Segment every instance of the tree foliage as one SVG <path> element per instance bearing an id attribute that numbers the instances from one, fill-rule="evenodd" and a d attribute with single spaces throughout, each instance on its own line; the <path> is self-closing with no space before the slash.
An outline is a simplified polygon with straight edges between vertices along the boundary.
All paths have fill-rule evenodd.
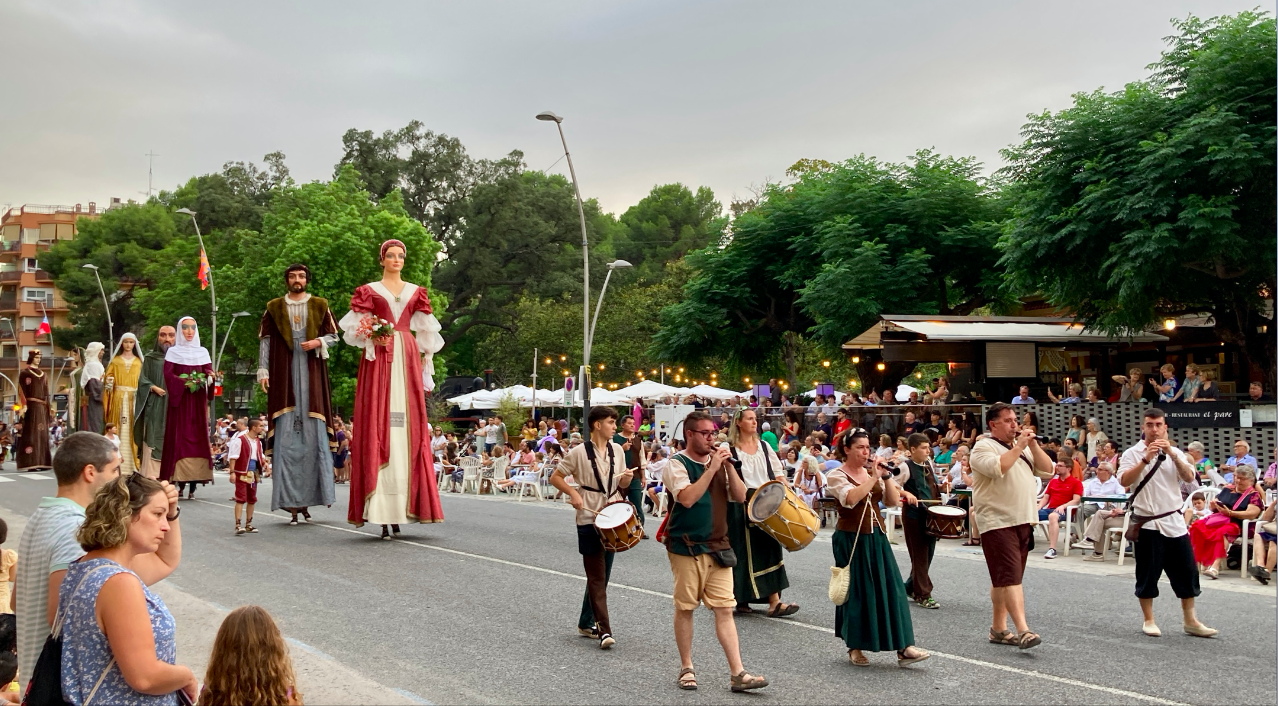
<path id="1" fill-rule="evenodd" d="M 716 222 L 722 211 L 722 206 L 708 187 L 699 187 L 695 193 L 681 183 L 654 186 L 650 193 L 621 215 L 615 238 L 614 249 L 618 258 L 628 261 L 634 266 L 633 276 L 642 280 L 654 280 L 662 278 L 666 264 L 680 259 L 689 252 L 702 249 L 715 242 L 723 224 Z"/>
<path id="2" fill-rule="evenodd" d="M 1119 334 L 1145 329 L 1167 316 L 1205 312 L 1212 315 L 1218 337 L 1244 346 L 1255 373 L 1265 375 L 1272 386 L 1275 376 L 1273 294 L 1275 290 L 1275 83 L 1275 24 L 1272 17 L 1246 11 L 1236 16 L 1173 22 L 1178 31 L 1148 80 L 1127 85 L 1123 91 L 1077 94 L 1070 109 L 1033 116 L 1023 129 L 1024 143 L 1005 151 L 1014 214 L 1002 243 L 1002 265 L 1015 292 L 1041 291 L 1051 303 L 1070 310 L 1087 325 Z"/>
<path id="3" fill-rule="evenodd" d="M 963 313 L 1001 300 L 1001 280 L 993 266 L 998 256 L 994 249 L 1004 211 L 996 192 L 980 175 L 980 165 L 971 159 L 943 157 L 925 149 L 903 164 L 882 163 L 863 155 L 838 164 L 806 159 L 792 167 L 793 184 L 770 184 L 750 208 L 741 210 L 721 244 L 694 253 L 688 258 L 695 272 L 685 288 L 683 301 L 664 309 L 652 352 L 660 357 L 693 361 L 716 355 L 737 366 L 785 370 L 792 386 L 796 384 L 801 336 L 816 338 L 830 356 L 840 356 L 839 345 L 869 327 L 881 313 Z M 862 377 L 878 377 L 869 370 Z"/>

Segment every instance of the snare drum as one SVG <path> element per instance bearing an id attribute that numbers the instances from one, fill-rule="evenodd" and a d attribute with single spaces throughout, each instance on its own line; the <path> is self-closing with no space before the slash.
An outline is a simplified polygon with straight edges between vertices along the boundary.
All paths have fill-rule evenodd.
<path id="1" fill-rule="evenodd" d="M 594 523 L 604 549 L 613 552 L 622 552 L 637 545 L 642 539 L 642 527 L 635 512 L 634 506 L 627 501 L 618 501 L 606 505 L 595 518 Z"/>
<path id="2" fill-rule="evenodd" d="M 800 551 L 814 540 L 821 523 L 816 513 L 797 496 L 790 488 L 780 481 L 774 480 L 761 485 L 754 493 L 747 508 L 748 519 L 779 542 L 790 552 Z"/>
<path id="3" fill-rule="evenodd" d="M 962 509 L 950 506 L 933 506 L 928 508 L 928 514 L 926 524 L 926 532 L 931 536 L 950 539 L 961 538 L 964 531 L 963 527 L 966 514 Z"/>

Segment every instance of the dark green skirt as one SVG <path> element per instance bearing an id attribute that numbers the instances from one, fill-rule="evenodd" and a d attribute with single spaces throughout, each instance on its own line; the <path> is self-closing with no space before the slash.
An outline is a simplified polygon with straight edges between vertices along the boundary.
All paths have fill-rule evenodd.
<path id="1" fill-rule="evenodd" d="M 790 586 L 784 565 L 783 548 L 780 543 L 747 519 L 746 510 L 747 504 L 730 502 L 728 506 L 727 518 L 729 543 L 737 557 L 737 565 L 733 568 L 734 592 L 738 606 L 753 603 L 768 603 L 768 596 L 773 593 L 779 593 Z M 747 503 L 754 490 L 747 490 Z"/>
<path id="2" fill-rule="evenodd" d="M 835 634 L 843 639 L 848 648 L 876 652 L 902 650 L 914 644 L 914 638 L 908 600 L 904 591 L 902 579 L 890 545 L 882 533 L 877 531 L 860 537 L 851 563 L 852 569 L 847 603 L 835 607 Z M 839 530 L 834 533 L 832 539 L 834 557 L 836 566 L 847 566 L 857 534 Z"/>

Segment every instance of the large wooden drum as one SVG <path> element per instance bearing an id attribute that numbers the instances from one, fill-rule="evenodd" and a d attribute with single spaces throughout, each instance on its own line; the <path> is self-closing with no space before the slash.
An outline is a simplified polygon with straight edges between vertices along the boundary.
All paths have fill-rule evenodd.
<path id="1" fill-rule="evenodd" d="M 747 508 L 748 519 L 779 542 L 790 552 L 800 551 L 814 540 L 820 526 L 819 516 L 802 501 L 796 493 L 778 479 L 764 484 L 755 491 Z"/>

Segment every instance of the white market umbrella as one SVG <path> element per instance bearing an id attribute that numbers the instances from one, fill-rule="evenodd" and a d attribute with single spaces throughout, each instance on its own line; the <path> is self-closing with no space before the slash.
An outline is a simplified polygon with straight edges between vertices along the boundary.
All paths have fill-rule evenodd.
<path id="1" fill-rule="evenodd" d="M 900 384 L 894 394 L 897 401 L 908 401 L 911 393 L 921 393 L 921 391 L 909 385 Z"/>
<path id="2" fill-rule="evenodd" d="M 740 397 L 748 398 L 751 393 L 747 392 L 738 392 L 705 384 L 699 384 L 687 390 L 686 394 L 696 394 L 698 397 L 719 400 L 729 400 Z"/>
<path id="3" fill-rule="evenodd" d="M 652 380 L 644 380 L 612 392 L 621 395 L 626 399 L 651 399 L 683 394 L 683 388 L 668 385 Z"/>

